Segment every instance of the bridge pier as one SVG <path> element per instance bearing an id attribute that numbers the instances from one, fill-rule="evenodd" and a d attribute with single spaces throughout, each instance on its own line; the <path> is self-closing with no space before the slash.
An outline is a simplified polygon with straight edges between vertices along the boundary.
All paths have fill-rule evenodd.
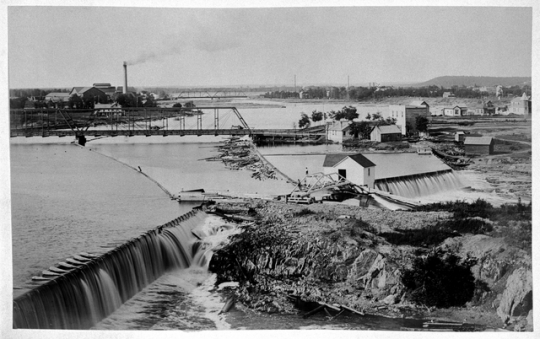
<path id="1" fill-rule="evenodd" d="M 87 141 L 86 137 L 83 135 L 79 135 L 76 137 L 79 145 L 84 146 L 85 146 L 85 145 Z"/>

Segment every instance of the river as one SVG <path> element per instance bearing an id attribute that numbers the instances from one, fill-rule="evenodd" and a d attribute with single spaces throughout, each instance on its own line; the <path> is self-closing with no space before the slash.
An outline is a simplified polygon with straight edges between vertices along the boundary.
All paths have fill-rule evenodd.
<path id="1" fill-rule="evenodd" d="M 281 179 L 259 181 L 251 178 L 251 172 L 229 170 L 220 163 L 200 160 L 216 155 L 216 141 L 223 139 L 214 137 L 150 137 L 118 137 L 92 140 L 84 148 L 70 144 L 71 140 L 56 138 L 13 138 L 10 148 L 11 160 L 13 271 L 14 297 L 33 287 L 29 282 L 31 277 L 64 259 L 80 252 L 104 252 L 115 244 L 121 243 L 190 210 L 194 204 L 178 204 L 153 182 L 141 174 L 138 169 L 155 180 L 167 190 L 174 194 L 184 190 L 203 188 L 207 191 L 215 191 L 237 195 L 268 196 L 291 192 L 292 187 Z M 320 169 L 321 154 L 341 150 L 336 144 L 315 146 L 285 146 L 260 148 L 261 152 L 268 155 L 268 159 L 297 179 L 303 177 L 306 166 L 313 172 Z M 250 126 L 260 128 L 288 128 L 299 119 L 300 112 L 309 113 L 316 109 L 325 111 L 340 109 L 344 104 L 309 104 L 305 105 L 295 104 L 284 109 L 247 109 L 241 112 Z M 201 300 L 211 300 L 210 295 L 187 302 L 186 291 L 193 291 L 209 277 L 206 273 L 195 271 L 181 275 L 185 281 L 182 295 L 183 305 L 191 303 L 195 325 L 183 329 L 205 329 L 205 312 L 199 311 Z M 112 321 L 110 327 L 102 324 L 100 328 L 119 329 L 126 328 L 125 324 Z M 164 284 L 172 278 L 167 275 L 150 288 Z M 367 113 L 378 108 L 371 107 L 362 110 Z M 175 328 L 161 322 L 161 328 Z M 132 309 L 126 312 L 133 316 L 136 312 Z M 213 322 L 207 328 L 214 328 Z M 219 304 L 214 301 L 212 308 Z"/>

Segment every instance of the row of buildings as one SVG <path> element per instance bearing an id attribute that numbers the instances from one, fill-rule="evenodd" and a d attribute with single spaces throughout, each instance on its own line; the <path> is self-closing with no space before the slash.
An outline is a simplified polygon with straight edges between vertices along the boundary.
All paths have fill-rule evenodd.
<path id="1" fill-rule="evenodd" d="M 403 105 L 389 105 L 387 110 L 380 112 L 381 118 L 386 119 L 391 118 L 395 120 L 395 125 L 378 126 L 374 127 L 370 135 L 370 140 L 382 142 L 401 140 L 402 136 L 416 132 L 416 118 L 420 116 L 427 118 L 430 116 L 430 107 L 428 103 L 424 101 L 414 101 L 409 104 Z M 350 138 L 351 121 L 337 121 L 328 125 L 327 130 L 327 139 L 341 144 L 345 139 Z"/>
<path id="2" fill-rule="evenodd" d="M 423 101 L 414 101 L 408 104 L 402 105 L 389 105 L 387 109 L 380 112 L 382 119 L 392 118 L 396 121 L 394 127 L 387 127 L 375 128 L 372 132 L 371 140 L 381 142 L 399 139 L 398 129 L 403 136 L 415 131 L 416 125 L 416 117 L 421 116 L 428 118 L 432 115 L 439 115 L 451 117 L 494 115 L 495 114 L 503 114 L 530 115 L 532 111 L 531 97 L 524 93 L 521 97 L 517 97 L 512 100 L 507 110 L 503 112 L 500 108 L 495 106 L 490 100 L 474 106 L 468 106 L 464 104 L 459 104 L 452 107 L 444 107 L 439 109 L 431 108 L 427 102 Z M 327 138 L 332 141 L 340 143 L 349 137 L 350 125 L 351 121 L 337 121 L 328 125 L 327 132 Z"/>
<path id="3" fill-rule="evenodd" d="M 93 104 L 102 106 L 114 104 L 120 94 L 124 93 L 123 86 L 114 87 L 109 83 L 95 83 L 90 87 L 73 87 L 70 92 L 51 92 L 44 97 L 42 101 L 50 107 L 64 107 L 70 100 L 70 98 L 77 97 L 84 102 L 92 102 Z M 135 98 L 144 105 L 149 105 L 154 103 L 158 96 L 157 94 L 142 91 L 142 92 L 135 94 L 135 92 L 127 92 L 127 94 Z M 31 105 L 31 101 L 26 103 Z M 25 107 L 26 108 L 33 108 L 31 107 Z"/>
<path id="4" fill-rule="evenodd" d="M 502 115 L 514 114 L 519 115 L 530 115 L 532 112 L 532 108 L 531 97 L 524 94 L 520 97 L 516 97 L 511 100 L 510 105 L 506 108 L 495 106 L 492 101 L 488 101 L 473 105 L 458 104 L 452 107 L 443 107 L 439 109 L 432 109 L 432 115 L 451 116 L 451 117 L 460 116 L 468 116 L 473 115 L 477 116 L 501 114 Z"/>
<path id="5" fill-rule="evenodd" d="M 122 93 L 123 89 L 122 87 L 115 87 L 108 83 L 95 83 L 90 87 L 73 87 L 70 92 L 51 92 L 45 96 L 45 102 L 51 102 L 55 103 L 68 102 L 70 97 L 76 95 L 82 99 L 83 101 L 92 100 L 97 103 L 106 103 L 112 101 L 116 93 Z"/>

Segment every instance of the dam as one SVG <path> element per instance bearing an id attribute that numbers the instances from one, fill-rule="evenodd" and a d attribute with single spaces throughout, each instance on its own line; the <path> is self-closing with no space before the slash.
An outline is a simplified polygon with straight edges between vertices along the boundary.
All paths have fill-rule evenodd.
<path id="1" fill-rule="evenodd" d="M 336 172 L 356 184 L 385 191 L 395 195 L 410 198 L 425 196 L 448 190 L 457 189 L 462 186 L 452 169 L 437 158 L 431 154 L 407 153 L 342 153 L 326 155 L 323 166 L 325 173 Z"/>
<path id="2" fill-rule="evenodd" d="M 71 269 L 63 267 L 68 272 L 48 277 L 44 272 L 41 285 L 16 298 L 13 303 L 13 327 L 35 329 L 88 329 L 112 313 L 141 290 L 168 271 L 195 266 L 205 268 L 208 263 L 208 245 L 198 238 L 212 235 L 217 229 L 203 226 L 207 215 L 203 212 L 193 210 L 175 219 L 154 228 L 134 238 L 99 256 L 95 256 L 86 262 L 75 263 Z M 195 229 L 198 236 L 193 235 Z"/>

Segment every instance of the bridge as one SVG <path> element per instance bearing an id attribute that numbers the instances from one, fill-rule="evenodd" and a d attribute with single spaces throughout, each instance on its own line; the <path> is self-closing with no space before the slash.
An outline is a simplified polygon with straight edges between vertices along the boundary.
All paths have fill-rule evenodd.
<path id="1" fill-rule="evenodd" d="M 190 90 L 188 91 L 183 91 L 179 93 L 172 95 L 172 99 L 186 99 L 190 98 L 195 99 L 212 99 L 233 98 L 247 98 L 247 95 L 243 91 L 235 90 L 219 90 L 214 92 L 210 90 L 206 90 L 196 91 Z"/>
<path id="2" fill-rule="evenodd" d="M 228 135 L 235 136 L 249 135 L 259 139 L 280 137 L 285 138 L 314 138 L 326 135 L 323 131 L 318 131 L 291 129 L 251 129 L 236 107 L 209 106 L 192 108 L 108 108 L 86 109 L 10 109 L 10 137 L 43 137 L 56 136 L 60 137 L 73 136 L 80 138 L 86 136 L 178 136 Z"/>

